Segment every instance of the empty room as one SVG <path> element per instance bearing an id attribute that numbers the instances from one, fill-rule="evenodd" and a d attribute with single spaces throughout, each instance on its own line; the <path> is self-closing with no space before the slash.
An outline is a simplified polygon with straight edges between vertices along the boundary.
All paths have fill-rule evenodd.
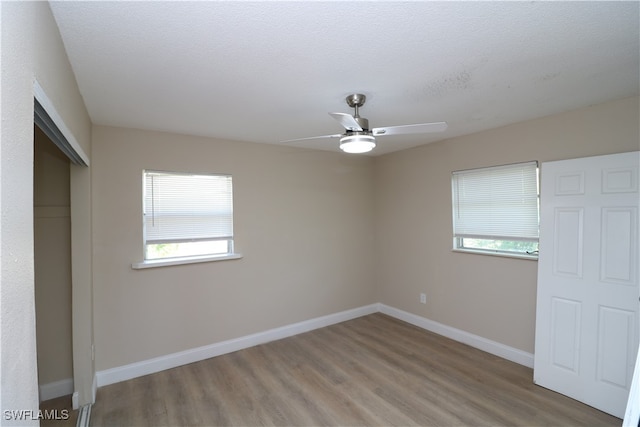
<path id="1" fill-rule="evenodd" d="M 0 261 L 1 425 L 201 425 L 584 425 L 638 425 L 640 414 L 638 352 L 640 329 L 638 178 L 640 141 L 640 2 L 254 2 L 250 1 L 146 2 L 0 2 L 1 38 Z"/>

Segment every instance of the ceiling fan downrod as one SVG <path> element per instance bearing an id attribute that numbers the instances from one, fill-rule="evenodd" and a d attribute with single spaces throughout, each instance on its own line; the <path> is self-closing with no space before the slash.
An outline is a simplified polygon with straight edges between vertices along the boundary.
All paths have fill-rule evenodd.
<path id="1" fill-rule="evenodd" d="M 359 107 L 363 106 L 366 100 L 366 96 L 363 94 L 352 94 L 346 97 L 346 102 L 349 107 L 354 108 L 354 113 L 353 117 L 355 120 L 364 131 L 369 131 L 368 119 L 360 117 L 359 112 Z"/>

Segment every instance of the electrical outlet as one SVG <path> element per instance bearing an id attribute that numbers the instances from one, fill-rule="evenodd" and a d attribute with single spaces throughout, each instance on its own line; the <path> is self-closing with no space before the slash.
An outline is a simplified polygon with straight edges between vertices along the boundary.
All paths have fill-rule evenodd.
<path id="1" fill-rule="evenodd" d="M 420 296 L 420 303 L 425 304 L 426 304 L 426 295 L 425 293 L 421 293 Z"/>

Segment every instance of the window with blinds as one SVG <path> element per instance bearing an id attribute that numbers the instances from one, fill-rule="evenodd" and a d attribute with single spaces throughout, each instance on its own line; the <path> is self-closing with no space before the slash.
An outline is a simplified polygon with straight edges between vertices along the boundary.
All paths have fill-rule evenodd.
<path id="1" fill-rule="evenodd" d="M 232 179 L 231 175 L 202 175 L 144 170 L 143 175 L 144 194 L 143 201 L 145 260 L 163 259 L 209 255 L 228 254 L 233 253 L 233 212 Z"/>
<path id="2" fill-rule="evenodd" d="M 538 246 L 539 210 L 538 169 L 536 161 L 516 164 L 452 172 L 453 230 L 454 249 L 485 252 L 489 253 L 519 255 L 528 257 L 537 256 Z"/>

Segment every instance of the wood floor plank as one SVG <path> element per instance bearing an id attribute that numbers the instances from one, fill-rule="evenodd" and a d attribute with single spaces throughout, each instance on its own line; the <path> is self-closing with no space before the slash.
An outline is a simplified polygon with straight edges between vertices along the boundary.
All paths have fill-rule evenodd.
<path id="1" fill-rule="evenodd" d="M 358 426 L 392 425 L 423 426 L 618 426 L 622 421 L 561 395 L 532 384 L 532 370 L 378 313 L 299 335 L 147 376 L 100 388 L 92 411 L 91 424 L 97 426 Z"/>
<path id="2" fill-rule="evenodd" d="M 72 409 L 72 396 L 70 395 L 63 396 L 45 401 L 40 403 L 40 410 L 50 415 L 48 418 L 43 416 L 40 420 L 40 427 L 75 427 L 77 422 L 78 415 L 78 411 Z"/>

